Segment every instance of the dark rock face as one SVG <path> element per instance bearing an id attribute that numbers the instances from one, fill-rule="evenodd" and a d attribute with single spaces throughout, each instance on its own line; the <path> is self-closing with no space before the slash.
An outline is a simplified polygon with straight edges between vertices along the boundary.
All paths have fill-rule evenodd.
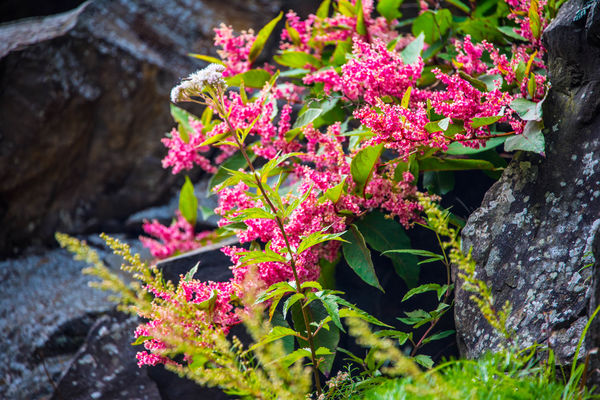
<path id="1" fill-rule="evenodd" d="M 137 367 L 135 355 L 138 349 L 130 344 L 133 340 L 133 332 L 138 323 L 137 318 L 127 316 L 121 313 L 113 312 L 100 317 L 90 330 L 85 343 L 79 350 L 71 362 L 68 368 L 61 378 L 51 399 L 56 400 L 64 399 L 81 400 L 87 399 L 108 400 L 116 399 L 147 400 L 161 400 L 160 395 L 155 383 L 147 375 L 145 370 Z"/>
<path id="2" fill-rule="evenodd" d="M 263 0 L 223 2 L 204 0 L 91 0 L 68 13 L 37 19 L 20 21 L 0 26 L 0 176 L 0 257 L 13 253 L 31 242 L 49 242 L 55 230 L 77 233 L 110 229 L 110 221 L 123 220 L 134 212 L 163 200 L 175 183 L 175 177 L 161 168 L 160 159 L 167 153 L 159 140 L 173 125 L 169 110 L 169 91 L 177 80 L 203 65 L 198 61 L 188 57 L 187 52 L 214 53 L 212 46 L 213 28 L 222 21 L 239 29 L 261 26 L 275 15 L 281 3 Z"/>
<path id="3" fill-rule="evenodd" d="M 473 255 L 477 263 L 477 276 L 490 284 L 497 304 L 501 306 L 508 299 L 514 307 L 508 325 L 516 332 L 517 342 L 523 347 L 536 343 L 548 343 L 562 363 L 571 361 L 578 341 L 589 316 L 589 308 L 596 303 L 593 287 L 597 278 L 597 267 L 582 268 L 593 262 L 592 245 L 600 224 L 600 80 L 600 47 L 590 34 L 600 27 L 600 21 L 592 20 L 598 11 L 598 2 L 583 24 L 573 23 L 575 15 L 584 2 L 572 0 L 564 5 L 543 36 L 548 52 L 549 77 L 553 86 L 544 104 L 547 148 L 545 158 L 529 154 L 519 154 L 512 161 L 501 178 L 487 193 L 481 207 L 471 215 L 463 232 L 463 244 L 465 251 L 473 246 Z M 463 355 L 474 357 L 498 345 L 499 338 L 461 288 L 459 280 L 455 313 L 459 341 Z M 587 349 L 599 344 L 588 340 Z"/>

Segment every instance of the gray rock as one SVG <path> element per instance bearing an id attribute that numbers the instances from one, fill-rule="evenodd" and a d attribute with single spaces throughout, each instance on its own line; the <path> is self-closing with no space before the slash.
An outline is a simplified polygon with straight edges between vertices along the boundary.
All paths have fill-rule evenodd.
<path id="1" fill-rule="evenodd" d="M 117 312 L 101 316 L 90 330 L 86 341 L 72 360 L 69 367 L 62 376 L 51 399 L 58 400 L 64 399 L 77 400 L 160 400 L 161 397 L 154 381 L 149 378 L 145 369 L 137 366 L 135 355 L 141 346 L 132 346 L 134 330 L 139 323 L 138 319 Z"/>
<path id="2" fill-rule="evenodd" d="M 546 157 L 528 154 L 517 154 L 500 179 L 487 193 L 481 207 L 471 215 L 462 233 L 464 250 L 473 247 L 473 256 L 477 263 L 477 277 L 487 282 L 491 287 L 498 307 L 508 300 L 514 305 L 508 326 L 516 332 L 517 343 L 523 347 L 538 343 L 548 343 L 556 352 L 560 362 L 567 363 L 572 360 L 577 342 L 588 319 L 590 307 L 596 302 L 593 287 L 597 278 L 597 267 L 583 268 L 593 262 L 592 245 L 600 224 L 600 118 L 598 111 L 600 101 L 600 48 L 586 39 L 590 28 L 573 23 L 574 15 L 582 6 L 582 0 L 571 0 L 562 7 L 557 17 L 544 32 L 544 40 L 548 53 L 549 77 L 553 85 L 544 104 L 544 125 L 549 128 L 546 137 Z M 475 357 L 499 344 L 500 339 L 462 289 L 460 279 L 457 283 L 455 316 L 459 343 L 464 356 Z M 600 343 L 588 341 L 581 354 L 592 346 Z"/>
<path id="3" fill-rule="evenodd" d="M 263 0 L 222 2 L 213 0 L 89 0 L 76 9 L 65 14 L 24 20 L 0 25 L 0 164 L 0 257 L 14 253 L 31 242 L 51 242 L 54 231 L 59 230 L 72 233 L 95 232 L 115 221 L 124 221 L 131 213 L 165 200 L 176 185 L 176 177 L 161 168 L 160 159 L 167 153 L 159 140 L 173 125 L 169 109 L 169 91 L 178 80 L 204 64 L 187 56 L 188 52 L 215 54 L 212 44 L 213 28 L 222 21 L 239 29 L 262 26 L 278 12 L 281 2 Z"/>
<path id="4" fill-rule="evenodd" d="M 71 255 L 63 250 L 53 250 L 41 255 L 31 255 L 6 261 L 0 263 L 0 329 L 3 333 L 0 342 L 0 352 L 4 360 L 0 364 L 0 398 L 23 399 L 34 399 L 41 395 L 50 393 L 51 384 L 43 368 L 49 369 L 48 374 L 52 377 L 64 370 L 65 364 L 81 343 L 77 339 L 85 336 L 95 314 L 101 313 L 115 306 L 107 299 L 107 294 L 89 287 L 88 283 L 92 278 L 82 275 L 81 271 L 85 264 L 73 260 Z M 74 330 L 69 336 L 64 334 L 69 324 Z M 81 328 L 73 328 L 74 324 L 84 324 Z M 81 318 L 86 316 L 92 319 L 87 322 Z"/>

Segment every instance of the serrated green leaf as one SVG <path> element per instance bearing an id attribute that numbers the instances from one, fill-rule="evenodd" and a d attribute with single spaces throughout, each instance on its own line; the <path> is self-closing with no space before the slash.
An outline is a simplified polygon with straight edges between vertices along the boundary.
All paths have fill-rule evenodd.
<path id="1" fill-rule="evenodd" d="M 283 12 L 280 12 L 278 16 L 276 17 L 261 29 L 258 33 L 249 53 L 248 59 L 251 64 L 256 60 L 262 51 L 269 37 L 277 24 L 283 16 Z"/>
<path id="2" fill-rule="evenodd" d="M 343 244 L 343 251 L 344 257 L 349 265 L 361 279 L 368 284 L 377 288 L 384 292 L 377 278 L 369 249 L 367 248 L 364 237 L 355 225 L 351 224 L 349 229 L 343 237 L 348 242 Z"/>
<path id="3" fill-rule="evenodd" d="M 253 345 L 249 350 L 253 350 L 263 345 L 288 336 L 293 336 L 298 337 L 299 335 L 296 331 L 290 328 L 282 326 L 274 326 L 269 333 L 261 338 L 260 341 Z"/>
<path id="4" fill-rule="evenodd" d="M 433 318 L 431 314 L 421 309 L 408 312 L 405 312 L 406 317 L 398 317 L 396 318 L 405 324 L 410 325 L 415 329 L 432 320 Z"/>
<path id="5" fill-rule="evenodd" d="M 179 210 L 181 214 L 186 220 L 190 225 L 195 226 L 197 218 L 198 208 L 198 201 L 195 194 L 193 185 L 191 181 L 187 175 L 185 178 L 185 182 L 181 189 L 179 197 Z"/>
<path id="6" fill-rule="evenodd" d="M 332 367 L 335 356 L 335 351 L 339 342 L 340 336 L 339 329 L 335 326 L 330 326 L 329 329 L 320 329 L 314 339 L 314 344 L 316 348 L 322 347 L 330 350 L 331 354 L 320 356 L 324 360 L 319 364 L 319 368 L 324 374 L 328 374 Z M 313 302 L 307 306 L 313 321 L 321 321 L 326 318 L 330 318 L 327 312 L 320 302 Z M 292 308 L 292 317 L 294 326 L 302 335 L 306 335 L 306 330 L 300 306 L 297 302 Z M 308 347 L 308 343 L 299 338 L 297 340 L 300 347 L 304 348 Z"/>
<path id="7" fill-rule="evenodd" d="M 422 343 L 424 344 L 428 343 L 432 341 L 439 340 L 445 338 L 454 334 L 456 332 L 453 330 L 444 330 L 446 331 L 439 332 L 431 336 L 424 339 Z"/>
<path id="8" fill-rule="evenodd" d="M 286 368 L 288 368 L 296 362 L 304 358 L 311 358 L 311 352 L 309 348 L 302 348 L 294 351 L 279 360 Z"/>
<path id="9" fill-rule="evenodd" d="M 405 47 L 401 53 L 402 61 L 403 59 L 404 64 L 412 64 L 418 61 L 418 59 L 421 55 L 421 53 L 424 47 L 424 39 L 425 37 L 422 31 L 414 40 Z"/>
<path id="10" fill-rule="evenodd" d="M 286 318 L 287 313 L 290 308 L 291 307 L 298 301 L 304 298 L 304 294 L 302 293 L 296 293 L 289 297 L 288 297 L 284 303 L 282 311 L 283 313 L 283 317 Z"/>
<path id="11" fill-rule="evenodd" d="M 299 255 L 311 247 L 324 242 L 332 240 L 343 241 L 345 240 L 340 237 L 346 233 L 346 232 L 335 233 L 331 234 L 327 234 L 320 232 L 314 232 L 307 236 L 308 237 L 303 238 L 297 249 L 297 254 Z"/>
<path id="12" fill-rule="evenodd" d="M 416 37 L 423 32 L 425 43 L 432 44 L 439 40 L 453 25 L 452 19 L 452 15 L 448 9 L 441 9 L 434 12 L 434 11 L 429 10 L 421 14 L 413 21 L 412 28 L 412 34 Z"/>
<path id="13" fill-rule="evenodd" d="M 414 357 L 415 362 L 416 362 L 429 370 L 432 366 L 433 368 L 434 363 L 430 356 L 426 355 L 418 355 Z"/>
<path id="14" fill-rule="evenodd" d="M 231 136 L 232 132 L 228 131 L 229 132 L 225 132 L 217 134 L 216 134 L 208 138 L 199 145 L 199 147 L 208 146 L 214 144 L 223 140 Z"/>
<path id="15" fill-rule="evenodd" d="M 248 87 L 261 89 L 272 77 L 270 73 L 263 69 L 252 69 L 245 72 L 229 77 L 225 79 L 228 85 L 228 86 L 239 87 L 243 86 Z"/>
<path id="16" fill-rule="evenodd" d="M 319 299 L 330 317 L 334 323 L 337 328 L 344 332 L 345 331 L 341 323 L 339 312 L 339 307 L 337 303 L 333 297 L 327 296 L 323 296 L 318 298 Z"/>
<path id="17" fill-rule="evenodd" d="M 431 283 L 429 284 L 424 284 L 414 288 L 408 291 L 403 298 L 402 301 L 403 302 L 409 299 L 415 295 L 417 294 L 421 294 L 430 291 L 437 291 L 441 286 L 438 284 Z"/>
<path id="18" fill-rule="evenodd" d="M 383 150 L 383 144 L 379 144 L 375 146 L 369 146 L 362 149 L 355 155 L 351 162 L 351 175 L 356 185 L 356 192 L 363 195 L 366 187 L 371 178 L 377 162 Z"/>
<path id="19" fill-rule="evenodd" d="M 224 182 L 230 175 L 227 170 L 236 170 L 242 169 L 247 167 L 247 163 L 244 157 L 241 152 L 237 152 L 230 157 L 220 165 L 216 173 L 210 178 L 208 185 L 208 191 L 211 192 L 214 187 Z M 257 157 L 250 149 L 246 150 L 246 151 L 251 161 L 252 161 Z"/>
<path id="20" fill-rule="evenodd" d="M 399 341 L 399 345 L 402 346 L 407 340 L 412 339 L 413 334 L 412 332 L 408 333 L 396 330 L 381 330 L 376 332 L 375 331 L 375 336 L 380 337 L 388 337 L 396 339 Z"/>

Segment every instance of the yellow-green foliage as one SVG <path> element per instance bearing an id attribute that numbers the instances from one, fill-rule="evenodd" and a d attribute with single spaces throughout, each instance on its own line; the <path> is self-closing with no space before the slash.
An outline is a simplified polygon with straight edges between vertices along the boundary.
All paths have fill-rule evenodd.
<path id="1" fill-rule="evenodd" d="M 449 255 L 450 262 L 460 271 L 459 276 L 463 281 L 462 289 L 467 291 L 473 293 L 470 297 L 477 305 L 483 315 L 493 328 L 503 335 L 505 338 L 510 339 L 512 335 L 507 328 L 507 320 L 510 315 L 511 309 L 511 304 L 507 301 L 501 309 L 497 309 L 494 304 L 494 300 L 489 286 L 483 281 L 477 278 L 475 270 L 476 264 L 471 255 L 471 248 L 466 255 L 462 250 L 462 246 L 459 233 L 459 229 L 452 227 L 450 223 L 450 213 L 446 210 L 440 209 L 434 201 L 429 197 L 421 194 L 419 197 L 419 203 L 423 208 L 426 218 L 427 226 L 437 234 L 439 238 L 443 236 L 444 240 L 440 240 L 440 245 L 444 251 L 444 253 Z"/>
<path id="2" fill-rule="evenodd" d="M 121 309 L 148 319 L 163 321 L 162 328 L 152 331 L 153 337 L 168 346 L 158 354 L 172 360 L 179 355 L 185 355 L 185 362 L 166 362 L 165 367 L 204 386 L 218 387 L 227 392 L 243 397 L 257 399 L 276 399 L 303 400 L 311 388 L 310 370 L 298 362 L 287 368 L 281 361 L 286 355 L 280 340 L 259 346 L 251 352 L 245 349 L 237 337 L 228 337 L 219 329 L 215 329 L 197 304 L 187 302 L 183 293 L 170 282 L 164 282 L 161 271 L 155 266 L 142 262 L 138 254 L 132 255 L 129 246 L 103 234 L 102 237 L 115 254 L 122 256 L 125 262 L 120 269 L 132 274 L 137 281 L 128 284 L 104 265 L 96 252 L 89 248 L 86 243 L 60 233 L 56 237 L 61 246 L 73 253 L 76 258 L 92 265 L 83 272 L 100 278 L 100 282 L 91 285 L 117 293 Z M 244 325 L 252 337 L 257 342 L 271 330 L 270 324 L 264 320 L 261 307 L 240 314 Z M 158 293 L 167 293 L 172 296 L 168 301 L 161 297 L 150 295 L 148 290 Z"/>

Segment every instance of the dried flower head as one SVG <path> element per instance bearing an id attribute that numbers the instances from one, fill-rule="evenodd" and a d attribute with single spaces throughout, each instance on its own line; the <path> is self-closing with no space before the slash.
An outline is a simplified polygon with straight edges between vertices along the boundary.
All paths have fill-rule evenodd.
<path id="1" fill-rule="evenodd" d="M 192 96 L 198 96 L 206 86 L 226 88 L 226 84 L 223 78 L 224 65 L 214 63 L 201 70 L 194 72 L 186 78 L 178 85 L 173 88 L 171 92 L 171 100 L 173 103 L 190 100 Z"/>

